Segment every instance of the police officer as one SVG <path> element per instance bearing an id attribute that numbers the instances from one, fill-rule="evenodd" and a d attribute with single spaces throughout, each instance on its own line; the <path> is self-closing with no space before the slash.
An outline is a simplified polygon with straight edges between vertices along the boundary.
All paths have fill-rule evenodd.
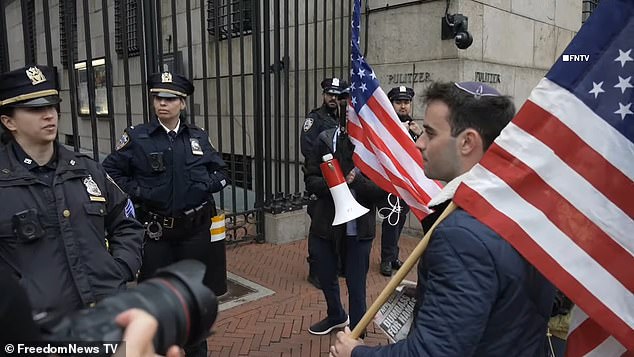
<path id="1" fill-rule="evenodd" d="M 306 158 L 306 172 L 304 178 L 308 192 L 315 195 L 316 199 L 309 202 L 308 211 L 311 217 L 309 240 L 312 244 L 311 256 L 327 305 L 327 318 L 310 325 L 309 332 L 316 335 L 327 334 L 334 329 L 343 327 L 350 323 L 353 328 L 360 320 L 366 309 L 366 279 L 369 266 L 369 257 L 375 230 L 376 202 L 385 197 L 384 192 L 357 169 L 352 161 L 353 146 L 345 132 L 345 126 L 327 129 L 318 136 L 312 151 Z M 335 210 L 333 199 L 319 167 L 323 156 L 331 152 L 339 161 L 347 182 L 352 193 L 360 204 L 371 211 L 347 224 L 332 226 Z M 338 275 L 339 258 L 343 260 L 344 273 L 348 290 L 350 319 L 341 305 Z"/>
<path id="2" fill-rule="evenodd" d="M 0 74 L 0 118 L 3 130 L 0 148 L 0 188 L 3 208 L 0 212 L 0 268 L 13 274 L 25 289 L 34 311 L 59 312 L 84 307 L 124 289 L 127 281 L 133 280 L 141 264 L 143 227 L 134 217 L 134 208 L 127 196 L 111 179 L 101 165 L 85 155 L 70 151 L 57 142 L 59 93 L 55 69 L 44 66 L 35 65 Z"/>
<path id="3" fill-rule="evenodd" d="M 319 135 L 323 130 L 337 128 L 339 124 L 339 105 L 338 100 L 347 87 L 346 82 L 336 78 L 325 78 L 321 83 L 323 101 L 321 107 L 311 110 L 304 122 L 300 138 L 301 151 L 304 158 L 308 157 L 311 153 Z M 308 243 L 308 249 L 309 255 L 307 259 L 309 264 L 309 270 L 308 281 L 319 289 L 320 285 L 314 266 L 312 256 L 312 240 L 309 234 Z"/>
<path id="4" fill-rule="evenodd" d="M 399 258 L 399 252 L 398 241 L 406 220 L 407 215 L 409 208 L 404 201 L 393 195 L 389 195 L 382 208 L 379 209 L 379 214 L 384 217 L 382 224 L 381 243 L 381 258 L 380 271 L 383 276 L 391 276 L 393 269 L 396 270 L 400 268 L 402 264 Z M 405 86 L 399 86 L 391 89 L 388 93 L 388 97 L 392 104 L 399 118 L 410 134 L 410 135 L 415 142 L 422 131 L 419 125 L 411 119 L 411 106 L 412 100 L 415 94 L 413 89 Z"/>
<path id="5" fill-rule="evenodd" d="M 105 159 L 104 166 L 117 183 L 131 195 L 137 209 L 139 219 L 146 227 L 143 263 L 139 277 L 139 282 L 151 277 L 157 269 L 183 259 L 195 259 L 205 263 L 207 269 L 203 281 L 217 296 L 226 293 L 226 260 L 224 240 L 210 242 L 210 220 L 217 212 L 212 194 L 221 190 L 228 184 L 226 165 L 217 151 L 213 148 L 205 131 L 180 119 L 181 112 L 186 108 L 186 98 L 194 92 L 194 85 L 184 76 L 169 72 L 152 74 L 148 80 L 156 117 L 148 123 L 127 128 L 120 139 L 115 151 Z M 188 356 L 199 355 L 206 356 L 207 346 L 205 340 L 201 345 L 187 347 Z"/>

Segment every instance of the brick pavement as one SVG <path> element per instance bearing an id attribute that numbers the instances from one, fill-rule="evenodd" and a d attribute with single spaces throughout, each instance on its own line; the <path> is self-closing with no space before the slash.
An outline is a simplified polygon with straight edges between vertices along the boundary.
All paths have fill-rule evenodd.
<path id="1" fill-rule="evenodd" d="M 213 334 L 208 340 L 210 356 L 327 356 L 335 335 L 313 336 L 307 330 L 311 324 L 320 320 L 326 316 L 326 305 L 322 292 L 306 282 L 307 270 L 306 256 L 307 239 L 283 245 L 263 244 L 252 244 L 229 247 L 227 253 L 228 271 L 273 290 L 276 294 L 220 312 L 217 320 L 213 327 Z M 373 302 L 390 279 L 379 274 L 380 250 L 380 239 L 376 238 L 373 243 L 368 280 L 368 306 Z M 368 330 L 365 344 L 374 345 L 389 343 L 387 338 L 371 325 Z M 403 234 L 400 241 L 401 257 L 404 260 L 419 240 Z M 347 292 L 344 279 L 340 279 L 343 304 L 347 306 Z M 415 273 L 411 271 L 406 279 L 415 280 Z"/>

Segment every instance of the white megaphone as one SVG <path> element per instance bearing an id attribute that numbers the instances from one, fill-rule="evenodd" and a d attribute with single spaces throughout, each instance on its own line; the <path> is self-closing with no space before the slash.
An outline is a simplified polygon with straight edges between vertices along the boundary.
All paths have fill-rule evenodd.
<path id="1" fill-rule="evenodd" d="M 332 154 L 326 154 L 321 158 L 324 162 L 320 164 L 321 171 L 326 181 L 334 201 L 335 211 L 335 216 L 332 225 L 334 226 L 349 222 L 369 212 L 369 210 L 358 203 L 352 195 L 349 189 L 344 176 L 337 159 L 333 158 Z"/>

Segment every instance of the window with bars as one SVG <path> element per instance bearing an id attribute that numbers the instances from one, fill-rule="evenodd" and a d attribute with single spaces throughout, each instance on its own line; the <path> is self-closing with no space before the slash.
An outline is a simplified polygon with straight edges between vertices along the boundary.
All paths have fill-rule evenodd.
<path id="1" fill-rule="evenodd" d="M 593 12 L 599 4 L 600 0 L 583 0 L 582 5 L 582 23 L 586 23 L 585 22 Z"/>
<path id="2" fill-rule="evenodd" d="M 252 34 L 252 22 L 251 1 L 245 0 L 208 0 L 207 23 L 207 29 L 210 35 L 222 39 L 244 35 Z"/>
<path id="3" fill-rule="evenodd" d="M 77 19 L 76 0 L 60 0 L 59 5 L 60 40 L 60 50 L 61 62 L 64 68 L 68 68 L 68 63 L 69 47 L 72 52 L 72 61 L 74 61 L 77 55 Z M 72 44 L 70 43 L 72 38 Z"/>
<path id="4" fill-rule="evenodd" d="M 137 56 L 139 55 L 139 51 L 137 35 L 137 22 L 138 0 L 115 0 L 115 50 L 121 58 L 124 54 L 124 31 L 127 36 L 127 45 L 128 57 Z M 124 15 L 126 20 L 126 28 L 123 29 L 124 22 L 123 21 Z"/>

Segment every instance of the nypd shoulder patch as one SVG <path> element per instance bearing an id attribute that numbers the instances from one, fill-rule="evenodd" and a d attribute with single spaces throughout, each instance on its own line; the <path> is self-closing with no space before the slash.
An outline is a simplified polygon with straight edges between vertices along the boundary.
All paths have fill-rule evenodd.
<path id="1" fill-rule="evenodd" d="M 127 132 L 124 131 L 124 132 L 119 139 L 119 140 L 115 148 L 117 151 L 121 149 L 127 145 L 130 141 L 130 138 Z"/>
<path id="2" fill-rule="evenodd" d="M 304 132 L 307 132 L 312 126 L 314 122 L 314 119 L 309 117 L 307 119 L 306 117 L 303 127 Z"/>

